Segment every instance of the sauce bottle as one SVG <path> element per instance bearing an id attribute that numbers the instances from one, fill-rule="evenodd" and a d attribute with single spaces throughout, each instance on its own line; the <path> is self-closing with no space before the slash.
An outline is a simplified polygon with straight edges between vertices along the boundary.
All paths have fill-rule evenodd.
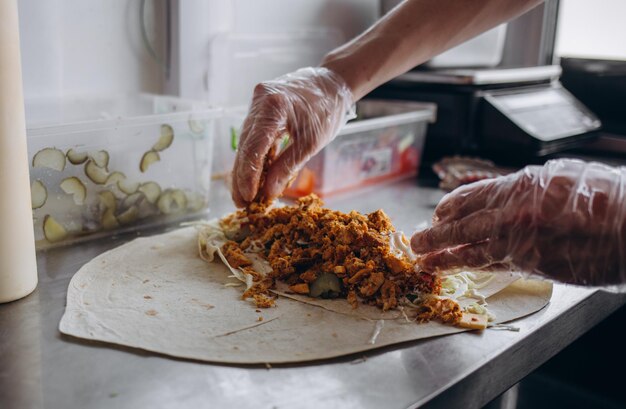
<path id="1" fill-rule="evenodd" d="M 0 303 L 12 301 L 23 297 L 31 293 L 37 285 L 37 269 L 31 205 L 28 160 L 20 57 L 17 0 L 0 0 L 0 178 Z"/>

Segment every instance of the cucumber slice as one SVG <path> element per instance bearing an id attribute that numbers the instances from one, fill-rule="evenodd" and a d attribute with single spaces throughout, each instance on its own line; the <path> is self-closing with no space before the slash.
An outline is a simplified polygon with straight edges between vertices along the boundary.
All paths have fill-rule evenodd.
<path id="1" fill-rule="evenodd" d="M 145 173 L 152 164 L 156 162 L 160 161 L 160 155 L 155 151 L 152 150 L 145 153 L 144 154 L 141 159 L 139 167 L 141 172 Z"/>
<path id="2" fill-rule="evenodd" d="M 148 202 L 152 204 L 155 204 L 161 194 L 161 187 L 157 183 L 153 182 L 147 182 L 139 185 L 138 191 L 144 194 Z"/>
<path id="3" fill-rule="evenodd" d="M 109 177 L 107 170 L 103 168 L 98 166 L 94 161 L 90 159 L 86 164 L 84 170 L 85 175 L 95 184 L 104 185 Z"/>
<path id="4" fill-rule="evenodd" d="M 82 164 L 87 161 L 89 155 L 85 152 L 79 152 L 72 148 L 70 148 L 66 153 L 67 160 L 72 164 L 74 165 L 78 165 Z"/>
<path id="5" fill-rule="evenodd" d="M 59 242 L 67 237 L 67 230 L 50 215 L 45 215 L 43 223 L 43 227 L 44 237 L 51 243 Z"/>
<path id="6" fill-rule="evenodd" d="M 126 197 L 122 202 L 122 208 L 125 209 L 138 205 L 141 200 L 144 199 L 144 194 L 139 192 L 136 192 Z"/>
<path id="7" fill-rule="evenodd" d="M 182 190 L 176 189 L 177 190 L 173 190 L 171 194 L 173 199 L 174 209 L 176 212 L 183 211 L 187 208 L 187 204 L 188 200 L 186 195 Z"/>
<path id="8" fill-rule="evenodd" d="M 139 212 L 138 207 L 136 206 L 131 206 L 125 211 L 117 216 L 117 220 L 118 220 L 120 224 L 125 225 L 129 224 L 136 220 L 138 216 Z"/>
<path id="9" fill-rule="evenodd" d="M 90 158 L 98 167 L 103 168 L 107 170 L 109 162 L 109 157 L 110 159 L 108 152 L 104 150 L 100 150 L 100 151 L 91 152 L 89 155 Z"/>
<path id="10" fill-rule="evenodd" d="M 170 125 L 165 124 L 161 126 L 161 134 L 159 140 L 153 145 L 152 150 L 159 152 L 164 150 L 168 148 L 172 144 L 174 137 L 174 131 Z"/>
<path id="11" fill-rule="evenodd" d="M 131 182 L 126 179 L 117 182 L 117 185 L 120 190 L 124 193 L 128 195 L 131 195 L 137 192 L 138 188 L 140 184 L 137 182 Z"/>
<path id="12" fill-rule="evenodd" d="M 73 199 L 75 204 L 80 205 L 84 205 L 87 194 L 87 190 L 85 186 L 79 178 L 75 177 L 64 178 L 60 185 L 60 187 L 65 193 L 73 195 Z"/>
<path id="13" fill-rule="evenodd" d="M 187 194 L 188 204 L 187 206 L 189 210 L 193 211 L 197 211 L 201 210 L 206 207 L 206 200 L 204 196 L 198 193 L 194 192 Z"/>
<path id="14" fill-rule="evenodd" d="M 66 157 L 64 153 L 60 150 L 55 148 L 46 148 L 39 151 L 33 156 L 32 165 L 35 168 L 48 168 L 59 171 L 63 171 L 66 165 Z"/>
<path id="15" fill-rule="evenodd" d="M 98 193 L 98 195 L 100 202 L 104 207 L 106 210 L 110 210 L 113 212 L 116 210 L 117 206 L 117 201 L 115 195 L 110 191 L 106 191 L 106 190 Z"/>
<path id="16" fill-rule="evenodd" d="M 31 205 L 32 209 L 37 209 L 42 207 L 46 203 L 47 199 L 47 190 L 44 184 L 39 180 L 35 180 L 31 185 Z"/>
<path id="17" fill-rule="evenodd" d="M 195 134 L 201 134 L 204 132 L 205 128 L 205 122 L 201 120 L 191 119 L 191 117 L 188 121 L 189 129 Z"/>
<path id="18" fill-rule="evenodd" d="M 114 214 L 113 210 L 109 208 L 103 214 L 101 218 L 101 223 L 102 227 L 106 230 L 110 230 L 119 227 L 119 223 L 117 219 Z"/>
<path id="19" fill-rule="evenodd" d="M 341 290 L 341 286 L 339 280 L 337 276 L 331 273 L 324 272 L 320 274 L 318 278 L 309 285 L 310 290 L 309 295 L 313 297 L 328 298 L 337 298 L 340 294 Z"/>
<path id="20" fill-rule="evenodd" d="M 185 210 L 187 206 L 187 198 L 185 194 L 182 190 L 174 189 L 176 190 L 168 190 L 160 196 L 157 202 L 157 206 L 163 214 L 168 214 L 181 212 Z"/>
<path id="21" fill-rule="evenodd" d="M 117 183 L 126 179 L 126 175 L 124 173 L 117 171 L 113 171 L 107 178 L 105 182 L 105 186 L 114 185 L 119 184 Z"/>

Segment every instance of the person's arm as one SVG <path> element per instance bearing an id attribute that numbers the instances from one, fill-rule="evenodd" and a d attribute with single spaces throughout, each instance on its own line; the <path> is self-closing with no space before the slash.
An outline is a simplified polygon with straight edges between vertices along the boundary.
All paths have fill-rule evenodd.
<path id="1" fill-rule="evenodd" d="M 302 69 L 271 81 L 266 81 L 256 86 L 248 115 L 244 122 L 232 177 L 232 196 L 235 204 L 242 207 L 255 200 L 271 199 L 281 194 L 287 184 L 308 159 L 332 140 L 347 120 L 349 108 L 366 94 L 379 85 L 440 53 L 468 39 L 517 16 L 539 4 L 542 0 L 407 0 L 379 21 L 366 32 L 326 56 L 321 67 Z M 287 133 L 291 144 L 277 155 L 281 141 Z"/>
<path id="2" fill-rule="evenodd" d="M 322 66 L 328 68 L 341 76 L 346 82 L 352 91 L 355 101 L 360 99 L 376 87 L 447 50 L 483 32 L 520 15 L 543 2 L 538 0 L 409 0 L 402 3 L 381 19 L 367 31 L 343 46 L 329 53 L 324 59 Z"/>

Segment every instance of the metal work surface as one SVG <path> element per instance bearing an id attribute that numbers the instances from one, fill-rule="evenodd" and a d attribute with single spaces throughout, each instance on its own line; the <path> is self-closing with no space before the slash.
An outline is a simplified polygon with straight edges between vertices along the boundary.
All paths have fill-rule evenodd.
<path id="1" fill-rule="evenodd" d="M 37 290 L 23 300 L 0 306 L 0 408 L 17 408 L 197 408 L 210 407 L 263 408 L 309 407 L 374 408 L 404 408 L 417 406 L 478 408 L 497 396 L 562 349 L 625 302 L 624 296 L 582 288 L 556 285 L 552 300 L 547 307 L 535 314 L 515 322 L 520 332 L 487 330 L 482 333 L 465 333 L 408 343 L 368 353 L 313 364 L 272 367 L 248 367 L 219 365 L 175 359 L 135 350 L 98 343 L 86 342 L 61 335 L 57 328 L 64 309 L 67 286 L 73 274 L 84 264 L 97 255 L 136 237 L 131 235 L 42 252 L 38 256 L 40 284 Z M 400 230 L 411 233 L 419 223 L 429 220 L 433 210 L 443 193 L 437 189 L 417 187 L 413 180 L 328 199 L 328 207 L 346 211 L 354 209 L 367 212 L 380 208 L 385 209 Z M 211 217 L 217 217 L 233 209 L 228 194 L 220 185 L 213 190 Z"/>

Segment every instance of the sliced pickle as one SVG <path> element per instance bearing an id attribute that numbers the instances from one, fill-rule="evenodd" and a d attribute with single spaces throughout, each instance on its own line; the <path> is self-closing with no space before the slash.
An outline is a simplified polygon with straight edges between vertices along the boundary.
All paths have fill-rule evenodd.
<path id="1" fill-rule="evenodd" d="M 110 191 L 102 191 L 98 193 L 98 195 L 99 199 L 105 209 L 110 210 L 113 212 L 115 211 L 117 207 L 117 203 L 115 195 Z"/>
<path id="2" fill-rule="evenodd" d="M 133 182 L 129 181 L 126 179 L 117 182 L 117 185 L 120 190 L 127 195 L 131 195 L 135 193 L 138 189 L 140 184 L 137 182 Z"/>
<path id="3" fill-rule="evenodd" d="M 123 173 L 118 171 L 114 171 L 108 176 L 105 182 L 105 186 L 114 185 L 115 185 L 119 182 L 126 179 L 126 175 Z"/>
<path id="4" fill-rule="evenodd" d="M 330 298 L 337 298 L 340 294 L 341 288 L 340 284 L 339 279 L 335 274 L 324 272 L 322 272 L 316 280 L 309 284 L 310 291 L 309 294 L 311 297 Z"/>
<path id="5" fill-rule="evenodd" d="M 101 151 L 90 152 L 89 155 L 90 159 L 99 167 L 104 169 L 108 169 L 109 160 L 109 156 L 108 152 L 104 150 L 99 150 Z"/>
<path id="6" fill-rule="evenodd" d="M 152 150 L 159 152 L 164 150 L 168 148 L 172 144 L 174 137 L 174 131 L 170 125 L 165 124 L 161 126 L 161 134 L 159 140 L 153 145 Z"/>
<path id="7" fill-rule="evenodd" d="M 65 155 L 61 150 L 54 148 L 46 148 L 39 151 L 33 156 L 32 165 L 35 168 L 48 168 L 59 171 L 63 171 L 66 165 L 66 159 Z"/>
<path id="8" fill-rule="evenodd" d="M 157 183 L 153 182 L 147 182 L 140 185 L 138 191 L 144 194 L 147 201 L 152 204 L 155 204 L 161 194 L 161 187 Z"/>
<path id="9" fill-rule="evenodd" d="M 171 213 L 171 208 L 173 199 L 172 199 L 170 190 L 165 192 L 159 198 L 157 202 L 157 206 L 160 212 L 164 214 L 168 214 Z"/>
<path id="10" fill-rule="evenodd" d="M 187 201 L 188 203 L 187 197 L 184 191 L 178 189 L 171 191 L 171 195 L 174 203 L 174 209 L 176 212 L 185 210 L 187 207 Z"/>
<path id="11" fill-rule="evenodd" d="M 88 157 L 88 153 L 86 152 L 79 152 L 72 148 L 71 148 L 66 152 L 66 156 L 69 162 L 74 165 L 78 165 L 82 164 L 87 161 Z"/>
<path id="12" fill-rule="evenodd" d="M 122 202 L 122 208 L 127 209 L 134 206 L 138 205 L 141 200 L 144 199 L 144 194 L 139 192 L 136 192 L 126 197 Z"/>
<path id="13" fill-rule="evenodd" d="M 129 224 L 136 220 L 138 216 L 139 212 L 138 207 L 136 206 L 131 206 L 125 211 L 117 216 L 117 220 L 118 220 L 120 224 L 124 225 Z"/>
<path id="14" fill-rule="evenodd" d="M 45 215 L 43 223 L 43 229 L 44 235 L 47 240 L 52 243 L 60 241 L 67 237 L 67 230 L 50 215 Z"/>
<path id="15" fill-rule="evenodd" d="M 224 233 L 227 239 L 230 240 L 240 242 L 244 240 L 251 235 L 252 235 L 252 231 L 248 225 L 244 225 L 239 228 L 235 229 L 224 229 Z"/>
<path id="16" fill-rule="evenodd" d="M 177 190 L 169 190 L 160 196 L 158 201 L 157 206 L 162 213 L 165 214 L 177 213 L 185 210 L 187 206 L 187 198 L 184 192 L 181 190 L 175 189 Z"/>
<path id="17" fill-rule="evenodd" d="M 60 185 L 60 187 L 65 193 L 73 195 L 73 199 L 75 204 L 79 205 L 83 205 L 85 201 L 87 194 L 87 190 L 85 186 L 81 180 L 76 177 L 64 178 Z"/>
<path id="18" fill-rule="evenodd" d="M 188 209 L 192 211 L 197 211 L 201 210 L 206 207 L 206 202 L 205 197 L 199 194 L 194 192 L 195 193 L 187 194 L 188 200 Z"/>
<path id="19" fill-rule="evenodd" d="M 108 208 L 103 214 L 101 218 L 101 223 L 102 227 L 106 230 L 110 230 L 119 227 L 119 223 L 117 219 L 114 214 L 114 212 L 112 209 Z"/>
<path id="20" fill-rule="evenodd" d="M 144 154 L 140 162 L 140 170 L 142 173 L 146 172 L 151 165 L 156 162 L 160 161 L 160 156 L 157 151 L 153 151 L 152 150 L 145 153 Z"/>
<path id="21" fill-rule="evenodd" d="M 200 134 L 204 132 L 205 128 L 205 122 L 201 120 L 191 119 L 191 117 L 188 121 L 189 128 L 192 132 L 196 134 Z"/>
<path id="22" fill-rule="evenodd" d="M 143 218 L 159 214 L 159 210 L 158 209 L 155 205 L 148 202 L 148 201 L 144 199 L 139 201 L 137 205 L 138 209 L 138 218 Z"/>
<path id="23" fill-rule="evenodd" d="M 39 180 L 35 180 L 31 185 L 31 205 L 32 209 L 37 209 L 42 207 L 46 203 L 47 199 L 47 190 L 43 183 Z"/>
<path id="24" fill-rule="evenodd" d="M 87 162 L 84 169 L 85 174 L 93 183 L 102 185 L 105 184 L 109 176 L 107 170 L 103 168 L 98 166 L 94 161 L 90 159 Z"/>

